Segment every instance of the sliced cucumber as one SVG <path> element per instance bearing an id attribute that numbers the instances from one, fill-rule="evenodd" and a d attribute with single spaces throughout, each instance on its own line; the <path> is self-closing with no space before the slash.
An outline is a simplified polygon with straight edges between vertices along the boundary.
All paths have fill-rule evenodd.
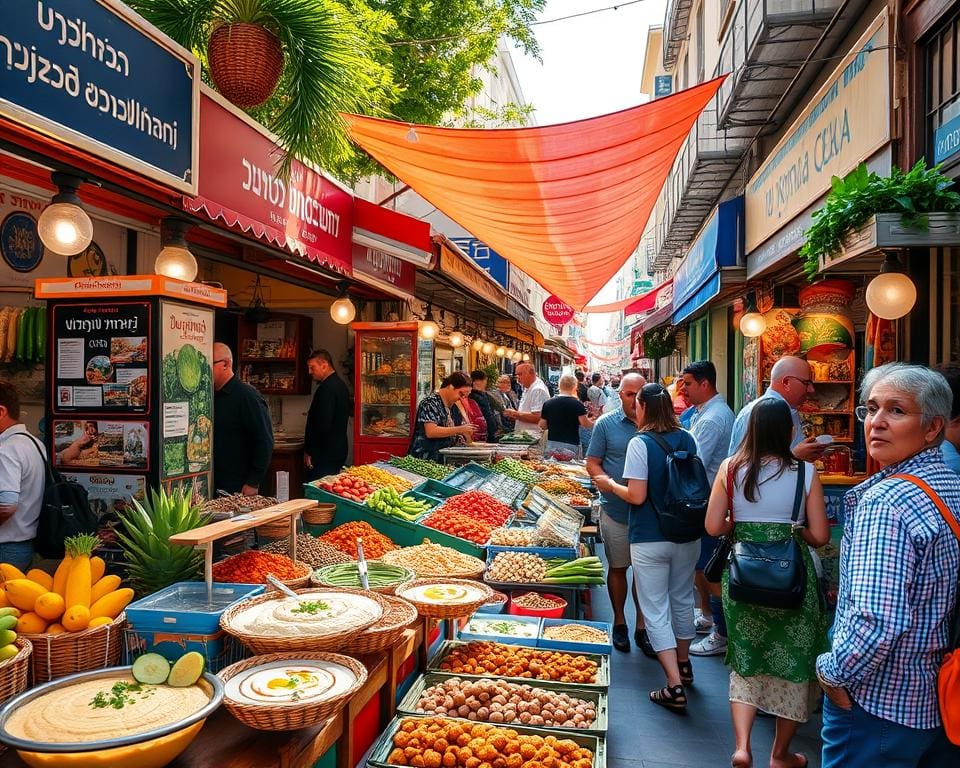
<path id="1" fill-rule="evenodd" d="M 157 685 L 164 683 L 170 673 L 170 663 L 165 657 L 155 653 L 145 653 L 137 658 L 132 665 L 132 673 L 134 678 L 141 683 Z"/>
<path id="2" fill-rule="evenodd" d="M 195 684 L 203 674 L 205 667 L 205 659 L 199 652 L 191 651 L 180 657 L 169 671 L 169 675 L 166 679 L 167 684 L 173 687 L 188 687 Z"/>

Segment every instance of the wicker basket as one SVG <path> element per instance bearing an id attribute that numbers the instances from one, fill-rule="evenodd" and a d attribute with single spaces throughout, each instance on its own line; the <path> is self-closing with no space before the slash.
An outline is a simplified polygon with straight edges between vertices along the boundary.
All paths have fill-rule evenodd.
<path id="1" fill-rule="evenodd" d="M 32 643 L 27 639 L 21 636 L 14 641 L 19 650 L 16 655 L 0 663 L 0 705 L 26 690 L 28 685 L 29 662 L 33 648 Z"/>
<path id="2" fill-rule="evenodd" d="M 415 578 L 415 574 L 408 569 L 403 568 L 405 574 L 400 580 L 385 586 L 371 586 L 370 591 L 377 592 L 383 595 L 394 595 L 397 588 L 411 581 Z M 343 565 L 356 565 L 356 562 L 348 564 L 336 564 L 325 566 L 314 571 L 310 581 L 313 586 L 336 586 L 325 580 L 328 569 Z M 370 561 L 367 565 L 373 565 L 374 561 Z"/>
<path id="3" fill-rule="evenodd" d="M 284 585 L 291 589 L 297 590 L 309 587 L 313 570 L 309 565 L 301 561 L 295 561 L 297 568 L 297 575 L 294 579 L 280 580 Z M 266 585 L 266 592 L 270 592 L 277 591 L 276 587 L 267 582 Z"/>
<path id="4" fill-rule="evenodd" d="M 309 652 L 335 651 L 349 646 L 355 637 L 366 629 L 379 621 L 379 617 L 364 625 L 356 627 L 339 634 L 326 636 L 284 637 L 256 635 L 232 626 L 233 620 L 237 615 L 253 606 L 267 601 L 285 599 L 284 595 L 271 592 L 242 601 L 227 609 L 221 617 L 220 624 L 222 628 L 235 637 L 255 654 L 287 653 L 304 651 Z M 321 589 L 314 588 L 296 590 L 299 595 L 308 595 L 319 592 L 338 592 L 362 595 L 373 600 L 381 606 L 383 613 L 387 613 L 387 606 L 382 596 L 373 592 L 343 588 L 326 587 Z"/>
<path id="5" fill-rule="evenodd" d="M 76 632 L 68 632 L 60 634 L 24 634 L 20 636 L 32 642 L 33 650 L 31 657 L 31 687 L 71 674 L 107 667 L 117 666 L 120 662 L 124 636 L 125 614 L 121 613 L 112 623 Z"/>
<path id="6" fill-rule="evenodd" d="M 319 503 L 316 507 L 302 513 L 301 518 L 305 524 L 314 525 L 325 525 L 332 522 L 336 511 L 336 504 L 330 503 Z"/>
<path id="7" fill-rule="evenodd" d="M 219 92 L 236 105 L 245 109 L 260 105 L 271 97 L 283 72 L 284 56 L 280 42 L 276 36 L 262 26 L 244 23 L 232 23 L 218 26 L 210 36 L 207 51 L 210 74 Z"/>
<path id="8" fill-rule="evenodd" d="M 268 731 L 287 731 L 312 726 L 334 716 L 366 681 L 367 671 L 363 664 L 353 658 L 339 654 L 315 652 L 279 653 L 258 656 L 235 663 L 218 674 L 224 684 L 233 677 L 246 670 L 276 661 L 288 660 L 294 662 L 315 660 L 334 662 L 350 669 L 357 677 L 355 684 L 345 691 L 330 699 L 313 703 L 274 705 L 235 702 L 225 695 L 222 703 L 234 717 L 251 728 Z"/>
<path id="9" fill-rule="evenodd" d="M 404 632 L 418 617 L 417 609 L 409 602 L 400 598 L 388 596 L 383 596 L 384 601 L 387 605 L 388 610 L 382 619 L 353 639 L 350 646 L 350 652 L 357 655 L 369 655 L 383 650 L 392 646 L 400 639 Z"/>
<path id="10" fill-rule="evenodd" d="M 397 596 L 413 604 L 422 618 L 451 619 L 468 617 L 493 597 L 493 590 L 482 582 L 454 579 L 449 579 L 440 577 L 415 580 L 401 586 L 397 591 Z M 410 595 L 411 590 L 417 587 L 431 585 L 457 585 L 480 591 L 482 595 L 473 601 L 453 604 L 442 604 L 420 601 Z"/>
<path id="11" fill-rule="evenodd" d="M 288 518 L 285 518 L 271 522 L 256 527 L 256 532 L 259 537 L 271 539 L 282 538 L 288 538 L 290 534 L 290 522 Z"/>

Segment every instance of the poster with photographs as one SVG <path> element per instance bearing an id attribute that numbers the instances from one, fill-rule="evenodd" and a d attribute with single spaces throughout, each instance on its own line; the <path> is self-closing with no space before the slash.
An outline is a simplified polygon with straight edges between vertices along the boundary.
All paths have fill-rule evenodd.
<path id="1" fill-rule="evenodd" d="M 146 302 L 121 302 L 114 304 L 63 304 L 54 308 L 54 344 L 53 409 L 55 413 L 108 411 L 145 413 L 149 412 L 150 304 Z"/>
<path id="2" fill-rule="evenodd" d="M 91 508 L 101 521 L 101 525 L 116 517 L 116 513 L 128 507 L 132 498 L 143 501 L 145 495 L 146 477 L 137 475 L 126 475 L 99 473 L 77 473 L 63 470 L 62 475 L 65 480 L 78 483 L 87 490 Z"/>
<path id="3" fill-rule="evenodd" d="M 176 492 L 183 492 L 187 498 L 191 499 L 194 503 L 201 503 L 211 498 L 210 485 L 210 476 L 207 472 L 203 474 L 182 476 L 178 478 L 169 480 L 164 483 L 165 488 L 168 494 L 172 494 Z"/>
<path id="4" fill-rule="evenodd" d="M 145 470 L 149 469 L 149 424 L 145 422 L 90 420 L 55 420 L 53 424 L 55 464 L 60 467 L 80 466 L 87 467 L 112 467 Z"/>

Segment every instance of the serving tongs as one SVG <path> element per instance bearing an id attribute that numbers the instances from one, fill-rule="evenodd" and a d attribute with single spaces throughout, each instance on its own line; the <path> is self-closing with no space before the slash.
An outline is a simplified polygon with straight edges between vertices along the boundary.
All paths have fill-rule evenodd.
<path id="1" fill-rule="evenodd" d="M 362 541 L 362 537 L 357 537 L 358 570 L 361 586 L 364 590 L 369 590 L 368 571 L 363 549 Z"/>
<path id="2" fill-rule="evenodd" d="M 285 584 L 281 581 L 271 574 L 266 574 L 266 581 L 281 592 L 288 596 L 299 600 L 303 600 L 304 596 L 299 595 Z"/>

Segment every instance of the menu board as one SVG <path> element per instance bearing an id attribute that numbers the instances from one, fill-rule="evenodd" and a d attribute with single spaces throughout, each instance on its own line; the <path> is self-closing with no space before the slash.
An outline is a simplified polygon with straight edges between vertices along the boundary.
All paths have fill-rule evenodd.
<path id="1" fill-rule="evenodd" d="M 210 471 L 213 437 L 212 410 L 213 391 L 212 364 L 214 329 L 214 313 L 208 309 L 170 302 L 160 302 L 161 362 L 160 382 L 161 392 L 161 477 L 165 479 Z"/>
<path id="2" fill-rule="evenodd" d="M 130 499 L 135 498 L 140 501 L 144 501 L 146 481 L 145 476 L 96 473 L 80 473 L 62 472 L 63 478 L 68 481 L 76 482 L 87 490 L 90 506 L 99 519 L 109 518 L 130 505 Z"/>
<path id="3" fill-rule="evenodd" d="M 150 302 L 120 302 L 113 304 L 62 304 L 55 307 L 53 313 L 54 363 L 52 408 L 55 413 L 89 413 L 103 411 L 149 413 L 150 395 Z"/>
<path id="4" fill-rule="evenodd" d="M 110 467 L 149 470 L 149 423 L 143 421 L 72 420 L 53 420 L 54 462 L 57 466 Z"/>

